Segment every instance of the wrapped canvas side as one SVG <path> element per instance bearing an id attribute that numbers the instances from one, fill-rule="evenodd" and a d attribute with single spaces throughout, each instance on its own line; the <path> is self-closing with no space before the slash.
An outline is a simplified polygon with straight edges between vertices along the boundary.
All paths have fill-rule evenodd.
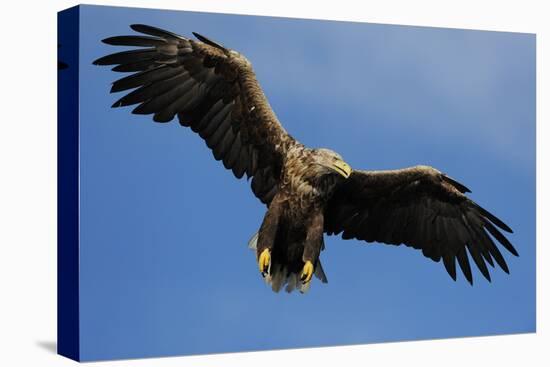
<path id="1" fill-rule="evenodd" d="M 79 37 L 79 7 L 74 7 L 58 13 L 58 157 L 58 280 L 57 349 L 59 354 L 75 360 L 79 360 L 79 205 L 79 83 L 78 75 L 79 67 L 78 63 Z"/>

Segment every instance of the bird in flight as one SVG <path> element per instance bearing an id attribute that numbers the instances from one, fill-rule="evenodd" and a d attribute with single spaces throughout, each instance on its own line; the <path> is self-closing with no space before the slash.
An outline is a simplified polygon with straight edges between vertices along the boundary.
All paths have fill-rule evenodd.
<path id="1" fill-rule="evenodd" d="M 505 223 L 467 197 L 468 188 L 435 168 L 421 165 L 402 169 L 377 171 L 352 169 L 338 153 L 328 149 L 307 147 L 292 137 L 283 127 L 272 109 L 257 80 L 250 62 L 241 54 L 194 32 L 197 41 L 149 25 L 135 24 L 130 27 L 141 34 L 110 37 L 102 41 L 109 45 L 138 47 L 131 50 L 114 53 L 95 60 L 95 65 L 114 65 L 112 71 L 132 73 L 112 83 L 111 92 L 126 92 L 112 107 L 136 105 L 133 114 L 151 114 L 156 122 L 165 123 L 177 118 L 181 125 L 190 128 L 204 140 L 215 158 L 238 178 L 245 176 L 251 180 L 252 193 L 267 207 L 260 229 L 248 244 L 255 249 L 259 270 L 276 293 L 281 289 L 307 291 L 314 275 L 325 284 L 327 280 L 320 261 L 320 254 L 324 247 L 324 236 L 341 234 L 342 238 L 412 247 L 436 262 L 442 261 L 447 272 L 455 281 L 457 262 L 468 283 L 473 284 L 470 257 L 487 280 L 491 280 L 487 264 L 494 268 L 495 261 L 504 272 L 509 273 L 507 264 L 496 243 L 515 255 L 519 254 L 501 231 L 513 233 Z"/>

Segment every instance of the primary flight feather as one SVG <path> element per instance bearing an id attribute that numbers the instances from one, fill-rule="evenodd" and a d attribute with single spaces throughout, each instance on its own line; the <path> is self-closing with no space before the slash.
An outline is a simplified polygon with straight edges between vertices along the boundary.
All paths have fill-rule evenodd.
<path id="1" fill-rule="evenodd" d="M 432 167 L 418 166 L 398 170 L 380 171 L 353 170 L 334 150 L 307 148 L 287 133 L 271 108 L 256 78 L 250 62 L 242 55 L 196 33 L 197 41 L 151 26 L 137 24 L 130 27 L 143 35 L 116 36 L 102 40 L 109 45 L 136 46 L 142 48 L 110 54 L 93 62 L 98 65 L 114 65 L 113 71 L 133 73 L 114 82 L 110 92 L 131 91 L 114 103 L 113 107 L 137 105 L 132 112 L 136 114 L 152 114 L 155 122 L 168 122 L 177 117 L 181 125 L 189 127 L 203 138 L 217 159 L 238 178 L 250 177 L 253 194 L 268 207 L 261 226 L 249 244 L 256 250 L 259 269 L 274 290 L 307 290 L 314 274 L 324 283 L 326 279 L 319 257 L 324 247 L 324 234 L 342 234 L 342 238 L 398 245 L 402 244 L 421 250 L 425 256 L 435 261 L 442 261 L 449 275 L 456 280 L 456 262 L 468 281 L 473 282 L 469 255 L 486 279 L 491 280 L 487 264 L 494 268 L 494 261 L 508 274 L 508 266 L 496 243 L 517 256 L 517 252 L 501 231 L 512 232 L 506 224 L 468 198 L 466 187 Z"/>

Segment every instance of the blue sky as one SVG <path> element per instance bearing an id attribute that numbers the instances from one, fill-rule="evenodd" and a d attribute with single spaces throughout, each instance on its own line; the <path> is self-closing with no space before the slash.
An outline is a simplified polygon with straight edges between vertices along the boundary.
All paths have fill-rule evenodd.
<path id="1" fill-rule="evenodd" d="M 222 352 L 528 332 L 535 331 L 535 36 L 528 34 L 366 24 L 85 6 L 81 14 L 81 99 L 80 103 L 81 211 L 81 356 L 85 360 Z M 473 288 L 460 276 L 456 283 L 449 278 L 441 263 L 435 263 L 410 248 L 379 245 L 326 237 L 326 249 L 321 256 L 329 282 L 326 286 L 315 280 L 308 295 L 274 293 L 262 282 L 253 254 L 245 244 L 259 226 L 265 211 L 244 180 L 237 181 L 212 155 L 199 137 L 175 123 L 155 125 L 149 116 L 131 116 L 129 108 L 111 109 L 110 105 L 119 97 L 108 93 L 111 81 L 123 75 L 91 64 L 94 59 L 117 50 L 98 41 L 109 36 L 133 33 L 127 25 L 134 23 L 150 24 L 189 36 L 194 30 L 244 54 L 251 61 L 274 110 L 290 134 L 307 145 L 335 149 L 355 168 L 370 169 L 399 168 L 419 164 L 433 165 L 470 187 L 473 199 L 508 223 L 516 232 L 509 237 L 519 251 L 519 259 L 503 252 L 511 270 L 510 276 L 495 268 L 490 284 L 475 269 Z"/>

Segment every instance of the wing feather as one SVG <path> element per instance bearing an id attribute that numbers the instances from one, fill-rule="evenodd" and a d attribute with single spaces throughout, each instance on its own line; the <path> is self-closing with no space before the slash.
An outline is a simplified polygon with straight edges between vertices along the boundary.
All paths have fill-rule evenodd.
<path id="1" fill-rule="evenodd" d="M 506 224 L 471 200 L 464 195 L 469 190 L 463 185 L 431 167 L 419 166 L 400 170 L 386 171 L 354 171 L 349 179 L 339 186 L 325 209 L 325 231 L 329 234 L 342 234 L 343 239 L 355 238 L 369 242 L 376 242 L 395 245 L 403 244 L 422 251 L 424 256 L 438 262 L 442 260 L 444 267 L 452 279 L 456 280 L 456 262 L 469 283 L 473 284 L 473 276 L 469 257 L 473 261 L 483 276 L 490 282 L 491 278 L 487 264 L 494 268 L 494 260 L 507 274 L 509 270 L 504 258 L 494 242 L 498 243 L 514 255 L 519 255 L 511 243 L 499 230 L 513 232 Z"/>
<path id="2" fill-rule="evenodd" d="M 111 93 L 122 92 L 127 93 L 114 103 L 113 107 L 137 105 L 132 112 L 136 114 L 152 114 L 155 122 L 168 122 L 177 116 L 181 125 L 189 127 L 203 138 L 217 160 L 221 160 L 226 168 L 232 170 L 237 179 L 245 176 L 252 177 L 253 192 L 263 202 L 268 204 L 275 193 L 286 153 L 293 145 L 298 144 L 283 128 L 272 110 L 257 80 L 250 64 L 244 57 L 203 36 L 197 35 L 199 42 L 162 29 L 142 24 L 135 24 L 130 27 L 139 34 L 110 37 L 103 40 L 107 45 L 122 46 L 134 46 L 140 48 L 113 53 L 97 59 L 93 64 L 102 65 L 113 65 L 113 71 L 134 73 L 113 82 Z"/>

